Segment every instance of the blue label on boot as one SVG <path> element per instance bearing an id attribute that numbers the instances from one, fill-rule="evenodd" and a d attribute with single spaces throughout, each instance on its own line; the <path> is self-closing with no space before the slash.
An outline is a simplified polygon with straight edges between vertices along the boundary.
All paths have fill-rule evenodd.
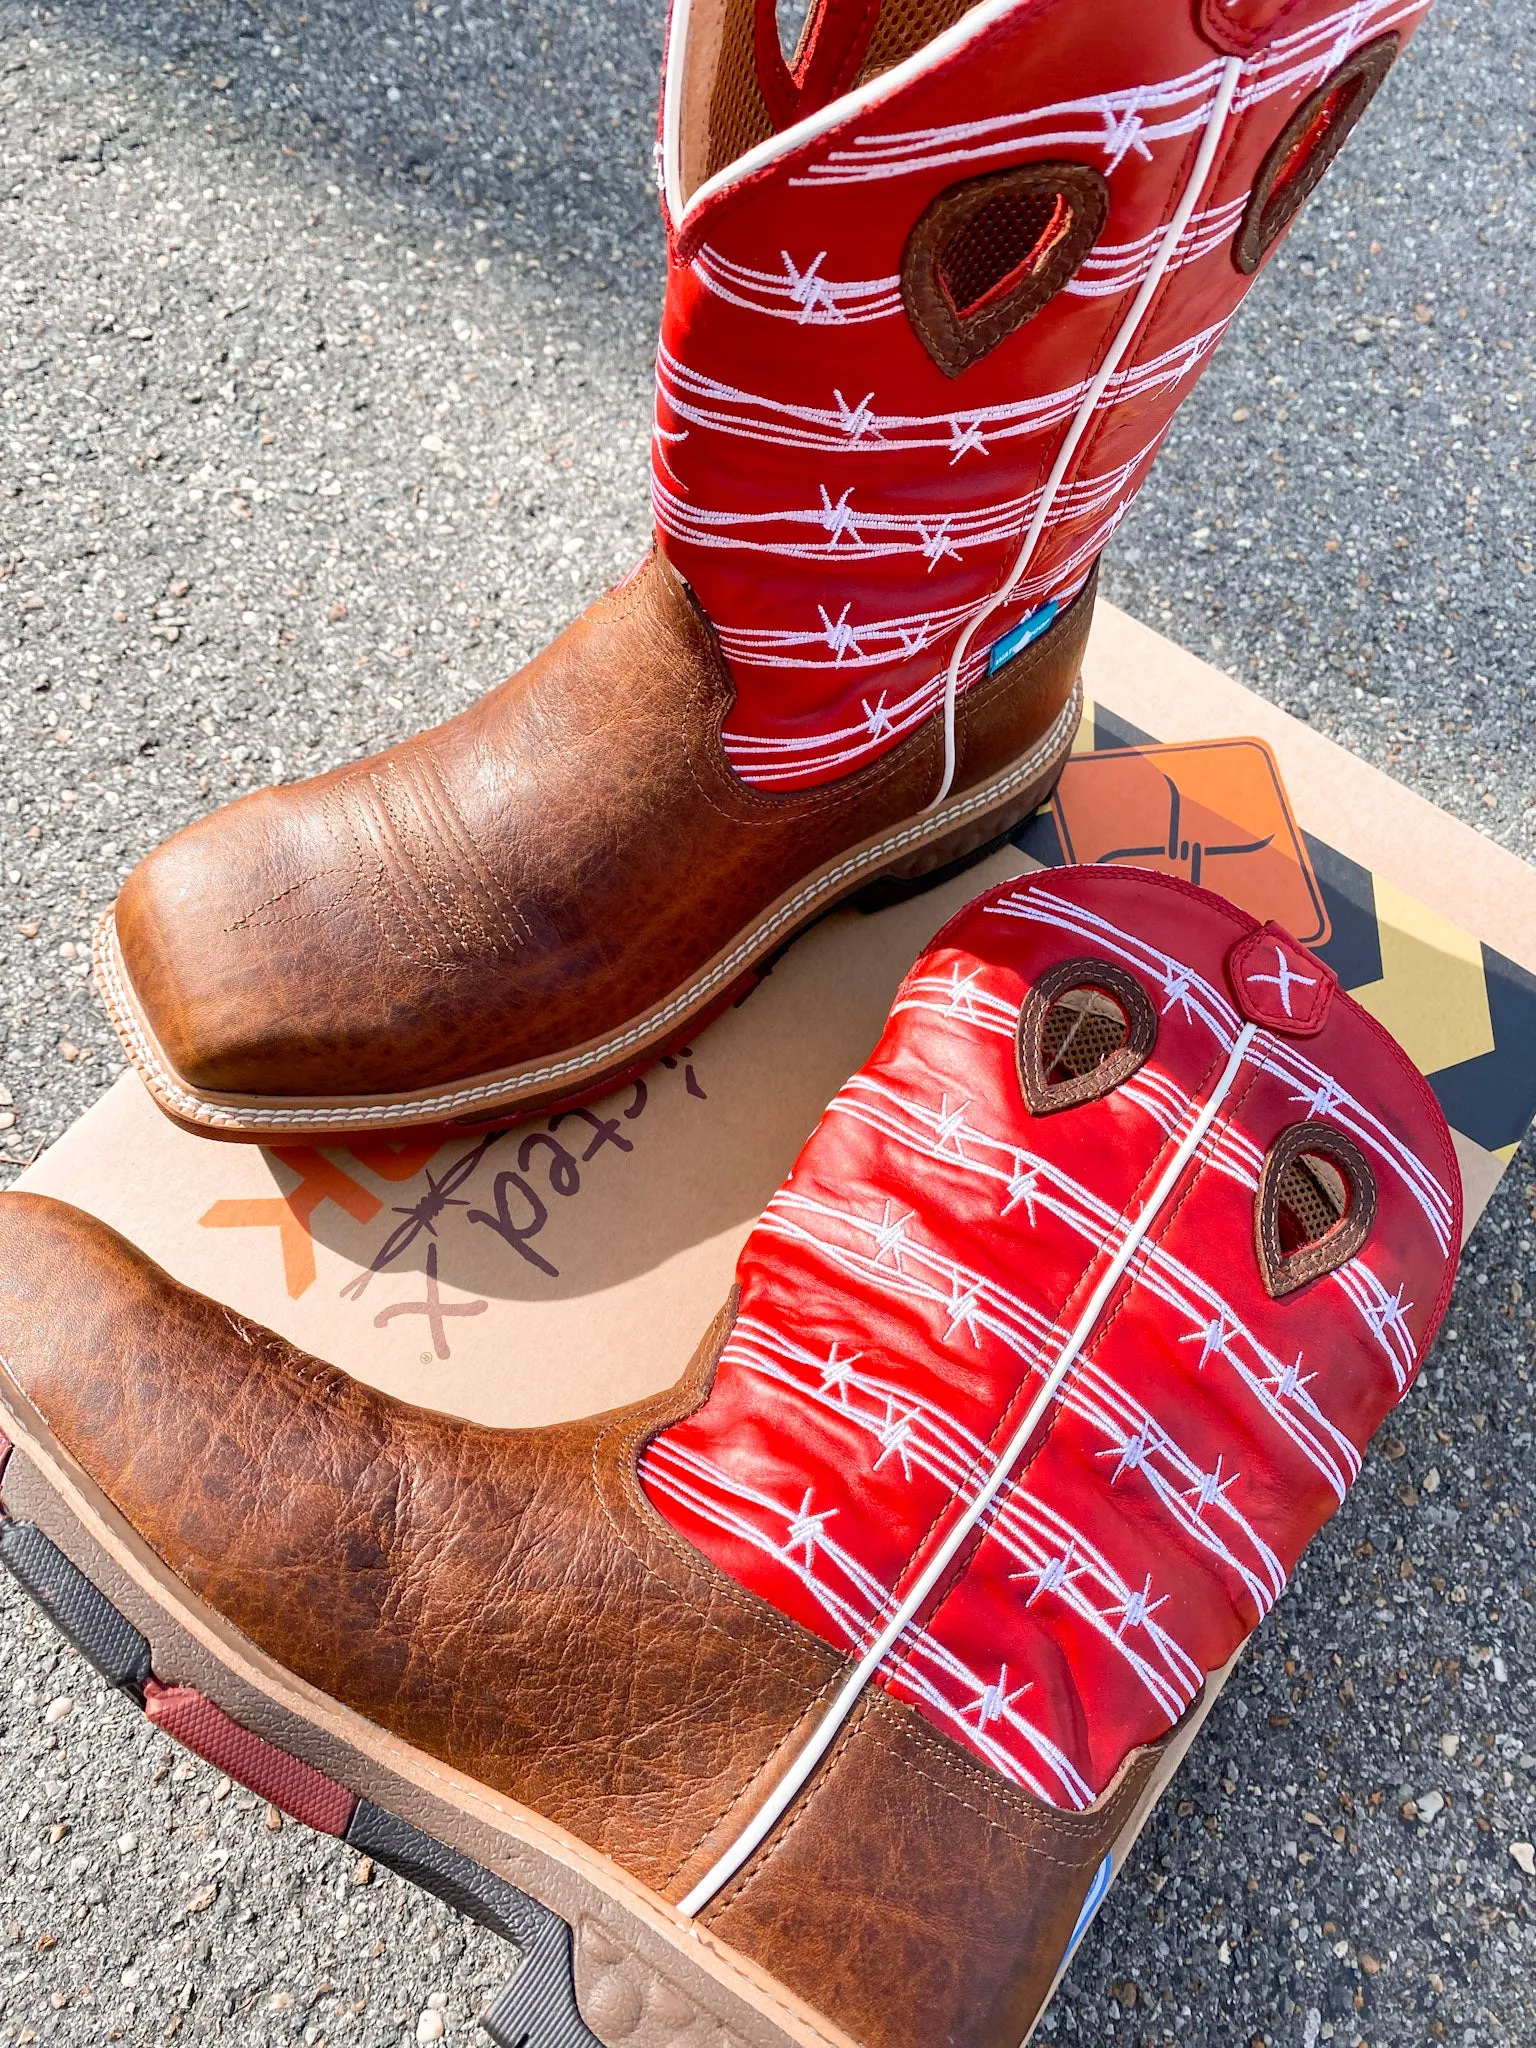
<path id="1" fill-rule="evenodd" d="M 1086 1896 L 1063 1958 L 1063 1968 L 1070 1959 L 1107 1893 L 1113 1873 L 1113 1857 L 1107 1853 L 1094 1877 Z"/>
<path id="2" fill-rule="evenodd" d="M 1056 600 L 1051 600 L 1030 613 L 1017 625 L 999 638 L 991 647 L 988 658 L 988 675 L 994 674 L 1005 664 L 1048 629 L 1057 615 L 1059 607 Z"/>

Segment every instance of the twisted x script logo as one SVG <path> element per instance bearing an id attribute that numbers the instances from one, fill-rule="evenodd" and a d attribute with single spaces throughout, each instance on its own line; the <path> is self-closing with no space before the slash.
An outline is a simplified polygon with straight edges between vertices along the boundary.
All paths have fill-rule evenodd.
<path id="1" fill-rule="evenodd" d="M 396 1218 L 366 1266 L 340 1290 L 345 1299 L 361 1302 L 375 1280 L 427 1238 L 420 1293 L 382 1306 L 372 1320 L 381 1330 L 401 1318 L 422 1316 L 436 1359 L 451 1357 L 450 1324 L 485 1313 L 485 1300 L 444 1300 L 439 1275 L 439 1231 L 461 1212 L 465 1227 L 492 1231 L 517 1258 L 553 1280 L 560 1270 L 538 1241 L 559 1205 L 580 1197 L 584 1170 L 608 1151 L 625 1156 L 635 1152 L 634 1127 L 645 1115 L 662 1075 L 634 1081 L 623 1105 L 573 1108 L 550 1116 L 539 1125 L 487 1132 L 442 1166 L 434 1163 L 463 1138 L 440 1127 L 394 1136 L 358 1139 L 338 1151 L 385 1183 L 423 1182 L 412 1200 L 392 1206 Z M 275 1228 L 288 1295 L 299 1299 L 317 1280 L 313 1217 L 326 1201 L 360 1224 L 382 1215 L 385 1201 L 334 1156 L 303 1145 L 274 1147 L 270 1156 L 299 1179 L 285 1194 L 215 1201 L 199 1220 L 205 1228 Z M 663 1071 L 677 1074 L 687 1096 L 706 1100 L 688 1046 L 659 1062 Z"/>

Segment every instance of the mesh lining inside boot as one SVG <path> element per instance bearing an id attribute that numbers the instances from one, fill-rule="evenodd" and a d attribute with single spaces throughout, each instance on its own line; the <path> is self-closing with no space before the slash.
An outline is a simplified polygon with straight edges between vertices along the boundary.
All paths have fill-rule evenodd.
<path id="1" fill-rule="evenodd" d="M 1048 1079 L 1079 1078 L 1096 1070 L 1108 1057 L 1125 1045 L 1129 1034 L 1126 1019 L 1113 999 L 1099 990 L 1087 987 L 1068 991 L 1051 1006 L 1042 1025 L 1043 1066 Z"/>
<path id="2" fill-rule="evenodd" d="M 968 316 L 1022 276 L 1038 268 L 1072 226 L 1072 212 L 1063 196 L 1049 192 L 1006 190 L 967 222 L 963 233 L 954 236 L 938 260 L 939 279 L 957 313 Z"/>
<path id="3" fill-rule="evenodd" d="M 707 62 L 710 24 L 717 34 L 713 80 L 699 89 L 707 108 L 697 156 L 685 146 L 689 166 L 686 187 L 688 193 L 776 132 L 759 80 L 755 56 L 755 0 L 719 0 L 707 13 L 700 7 L 689 47 Z M 863 84 L 905 60 L 969 12 L 979 0 L 885 0 L 855 84 Z M 813 6 L 800 42 L 803 49 L 816 10 Z"/>
<path id="4" fill-rule="evenodd" d="M 862 84 L 902 62 L 964 17 L 979 0 L 886 0 L 856 83 Z"/>
<path id="5" fill-rule="evenodd" d="M 1348 1195 L 1342 1175 L 1328 1161 L 1302 1156 L 1290 1161 L 1281 1175 L 1278 1192 L 1278 1221 L 1282 1247 L 1287 1254 L 1324 1238 L 1347 1213 Z"/>

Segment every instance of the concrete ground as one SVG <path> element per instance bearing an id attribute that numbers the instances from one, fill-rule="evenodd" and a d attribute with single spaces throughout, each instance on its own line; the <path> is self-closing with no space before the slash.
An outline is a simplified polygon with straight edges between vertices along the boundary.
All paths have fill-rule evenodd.
<path id="1" fill-rule="evenodd" d="M 240 789 L 317 770 L 431 723 L 503 675 L 636 556 L 645 538 L 649 367 L 663 272 L 649 161 L 661 21 L 654 0 L 54 0 L 0 0 L 0 1075 L 11 1098 L 0 1140 L 13 1171 L 91 1102 L 119 1061 L 87 983 L 86 936 L 128 866 L 173 828 Z M 1527 1147 L 1478 1229 L 1440 1350 L 1348 1504 L 1306 1558 L 1085 1944 L 1043 2032 L 1050 2043 L 1536 2043 L 1535 1885 L 1510 1850 L 1536 1836 L 1536 1571 L 1531 1548 L 1531 1255 L 1536 1176 Z M 1536 854 L 1536 698 L 1531 689 L 1533 307 L 1536 303 L 1529 38 L 1518 6 L 1443 0 L 1192 397 L 1106 569 L 1113 598 L 1513 849 Z M 9 1691 L 0 1690 L 0 2040 L 396 2043 L 462 2037 L 502 1969 L 495 1943 L 414 1892 L 267 1812 L 176 1752 L 98 1684 L 15 1594 L 0 1590 Z"/>

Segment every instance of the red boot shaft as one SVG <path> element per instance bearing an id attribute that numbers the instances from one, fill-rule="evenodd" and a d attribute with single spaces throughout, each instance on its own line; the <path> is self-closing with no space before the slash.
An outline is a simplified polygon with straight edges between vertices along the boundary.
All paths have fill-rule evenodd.
<path id="1" fill-rule="evenodd" d="M 666 63 L 662 156 L 672 260 L 659 360 L 652 484 L 660 542 L 715 624 L 738 695 L 725 740 L 744 779 L 783 790 L 830 780 L 879 755 L 1054 616 L 1082 586 L 1273 241 L 1315 183 L 1425 9 L 1402 1 L 1192 7 L 1187 0 L 996 1 L 972 7 L 912 56 L 901 51 L 896 23 L 825 1 L 806 45 L 811 72 L 794 121 L 795 98 L 745 0 L 676 0 Z M 853 88 L 820 106 L 840 31 Z"/>

